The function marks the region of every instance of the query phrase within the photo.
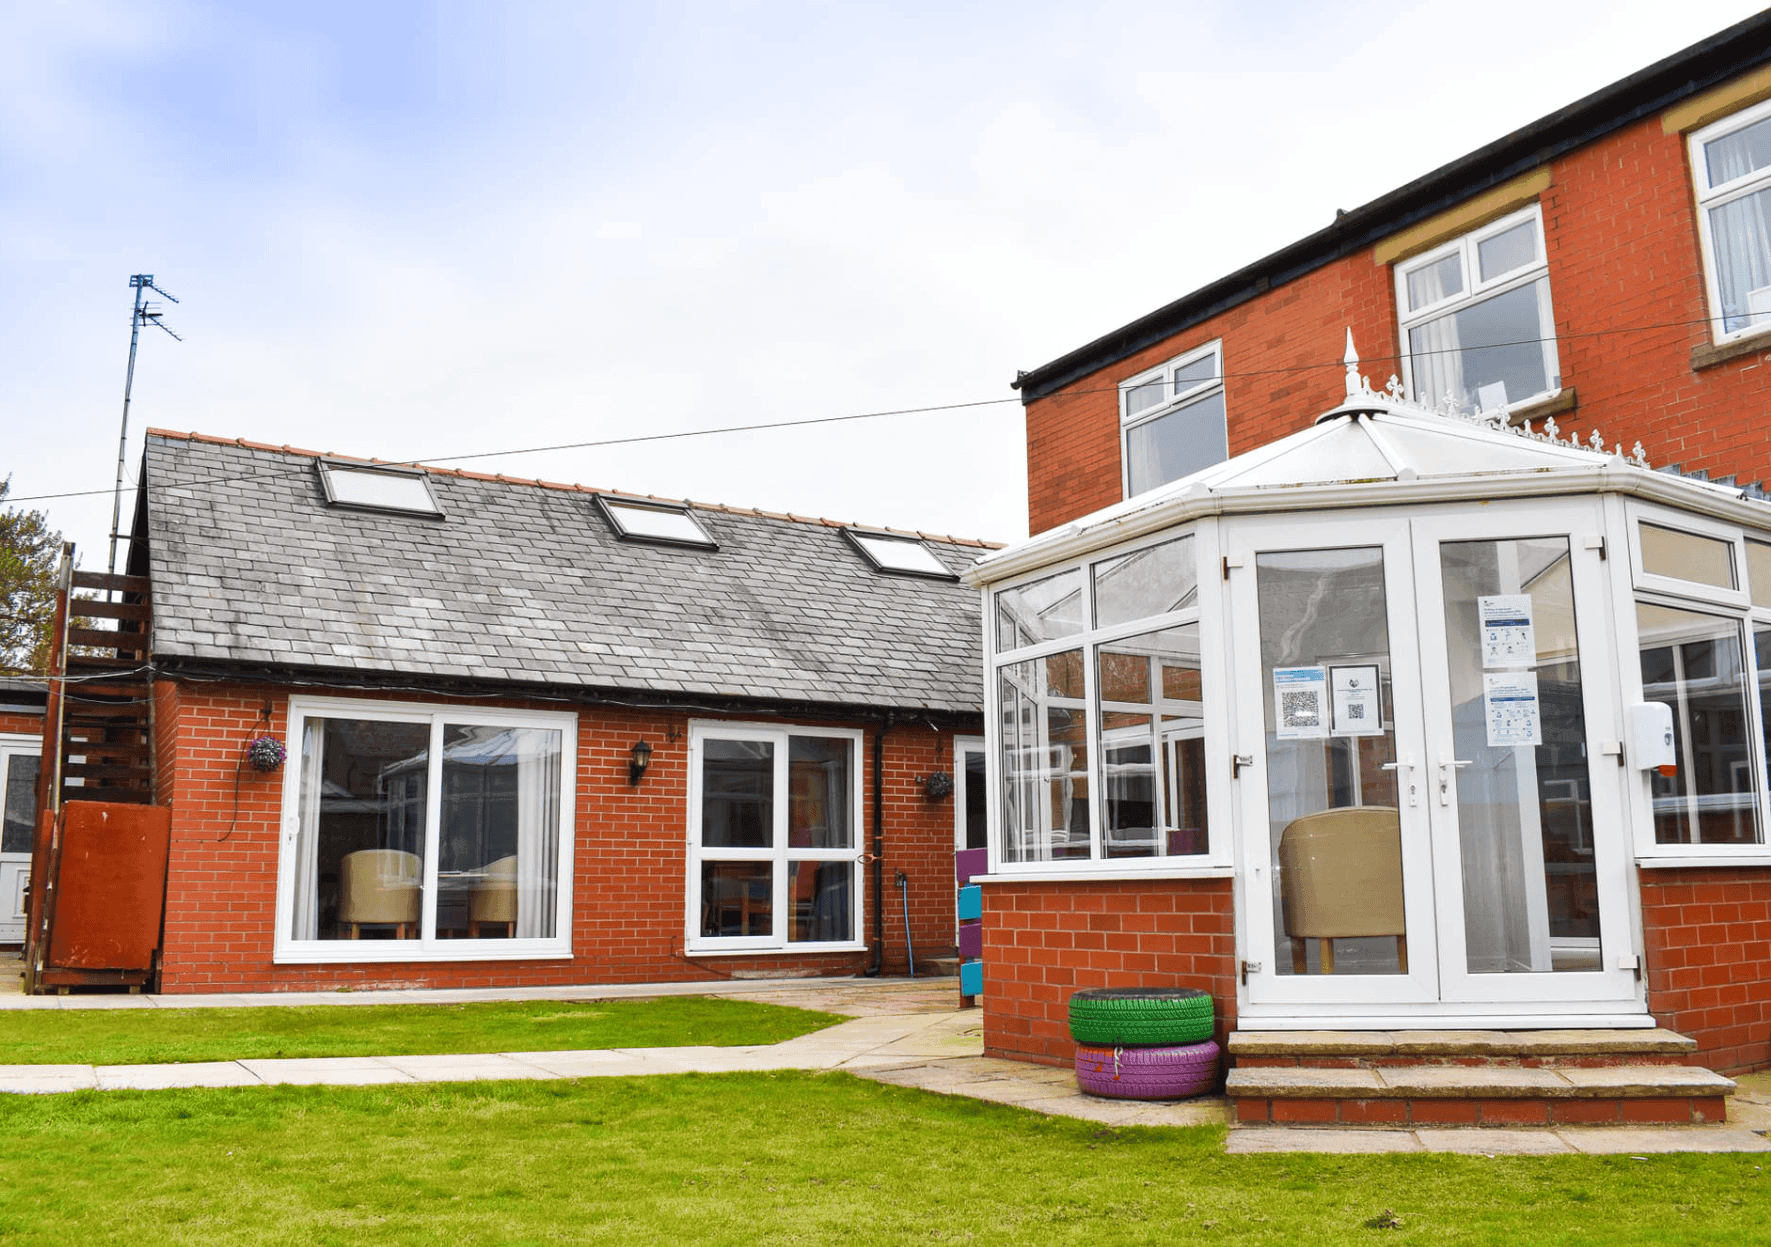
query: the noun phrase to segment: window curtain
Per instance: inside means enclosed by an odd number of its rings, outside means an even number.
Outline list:
[[[1711,236],[1725,333],[1744,328],[1754,322],[1751,293],[1771,286],[1771,186],[1710,210]],[[1761,300],[1771,301],[1771,295],[1760,295]]]
[[[298,831],[294,872],[293,912],[291,938],[295,940],[318,939],[318,850],[322,781],[324,766],[324,719],[306,719],[303,724],[301,773],[298,803]]]
[[[1450,313],[1409,330],[1413,392],[1417,401],[1434,407],[1449,393],[1461,404],[1464,393],[1462,357],[1456,314]],[[1447,269],[1437,264],[1410,275],[1411,288],[1418,300],[1416,306],[1427,305],[1459,291],[1446,291],[1444,279]],[[1462,289],[1460,272],[1458,290]]]
[[[517,755],[517,881],[518,903],[515,936],[519,938],[552,937],[556,928],[556,867],[558,855],[560,768],[559,732],[520,729],[512,733],[518,742]]]

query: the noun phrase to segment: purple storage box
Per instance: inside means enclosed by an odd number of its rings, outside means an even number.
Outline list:
[[[968,883],[973,875],[985,874],[988,870],[988,849],[981,848],[955,851],[957,883],[962,886]]]
[[[957,949],[959,957],[966,960],[981,958],[982,952],[982,924],[973,922],[958,927]]]

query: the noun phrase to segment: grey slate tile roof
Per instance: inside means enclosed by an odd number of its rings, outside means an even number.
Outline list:
[[[434,470],[429,479],[445,519],[328,507],[312,453],[150,430],[146,451],[147,518],[156,659],[255,664],[658,693],[695,698],[741,698],[978,713],[982,699],[978,595],[962,583],[877,574],[828,523],[697,505],[692,513],[721,546],[713,551],[617,540],[589,491]],[[957,574],[991,547],[949,539],[926,540],[935,557]]]

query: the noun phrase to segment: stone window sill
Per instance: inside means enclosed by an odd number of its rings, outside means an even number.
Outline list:
[[[1719,345],[1703,344],[1692,349],[1690,364],[1692,372],[1700,372],[1734,360],[1763,353],[1771,356],[1771,331],[1755,334],[1751,337]]]

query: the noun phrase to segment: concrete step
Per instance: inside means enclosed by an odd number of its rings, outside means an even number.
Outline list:
[[[1420,1125],[1503,1126],[1701,1124],[1726,1121],[1726,1098],[1734,1093],[1735,1083],[1708,1070],[1684,1065],[1638,1064],[1603,1067],[1442,1066],[1410,1065],[1363,1068],[1235,1068],[1228,1075],[1226,1091],[1240,1123],[1329,1126]]]
[[[1353,1069],[1429,1066],[1551,1068],[1603,1068],[1645,1065],[1683,1065],[1696,1050],[1696,1041],[1667,1029],[1617,1029],[1502,1031],[1237,1031],[1228,1036],[1227,1051],[1237,1069],[1278,1068]]]

